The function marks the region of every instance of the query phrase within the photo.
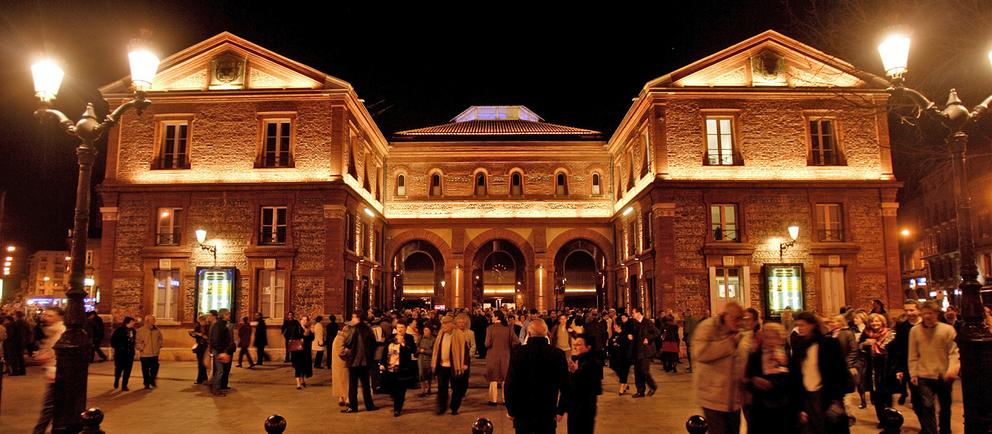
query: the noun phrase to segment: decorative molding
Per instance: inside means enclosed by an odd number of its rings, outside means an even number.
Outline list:
[[[444,175],[444,179],[446,183],[468,183],[471,179],[470,177],[461,175]]]
[[[529,201],[525,202],[513,201],[410,201],[399,203],[387,203],[384,214],[387,219],[396,218],[505,218],[509,217],[526,218],[550,218],[595,217],[607,218],[612,215],[611,205],[607,202],[569,201]]]
[[[656,203],[652,205],[652,212],[661,217],[674,217],[675,215],[676,203]]]
[[[99,210],[102,216],[102,221],[118,221],[118,207],[100,207]]]
[[[342,205],[331,204],[331,205],[323,205],[324,217],[326,219],[342,219],[346,216],[347,211],[346,207]]]
[[[899,207],[899,202],[882,202],[881,205],[882,212],[882,216],[889,216],[893,217],[897,216],[897,211]]]

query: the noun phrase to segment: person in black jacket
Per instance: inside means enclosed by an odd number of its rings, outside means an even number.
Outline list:
[[[916,387],[909,382],[910,377],[908,367],[908,350],[909,334],[911,329],[922,322],[919,312],[919,303],[911,298],[904,301],[904,317],[895,324],[894,331],[895,336],[890,347],[889,363],[896,376],[896,385],[890,392],[899,394],[898,404],[904,405],[907,398],[907,386],[911,392],[915,392]]]
[[[623,396],[628,389],[629,374],[633,359],[631,343],[620,322],[613,324],[613,334],[609,339],[607,349],[609,356],[609,366],[614,371],[617,376],[619,384],[618,395]]]
[[[212,393],[216,396],[226,396],[224,392],[226,384],[225,378],[227,374],[231,360],[229,352],[233,352],[234,340],[230,329],[227,324],[227,319],[223,316],[218,317],[217,311],[211,311],[210,314],[212,321],[209,331],[209,341],[210,351],[213,358],[213,368],[211,382]]]
[[[567,430],[569,434],[592,434],[594,430],[598,395],[602,394],[602,366],[597,355],[592,349],[590,342],[592,338],[587,334],[579,334],[573,341],[573,355],[568,362],[569,376],[569,386],[568,399],[566,403],[567,421]]]
[[[352,315],[352,331],[347,337],[344,344],[349,353],[347,364],[349,368],[349,394],[348,407],[342,410],[342,413],[352,413],[358,411],[358,404],[357,389],[360,380],[363,391],[363,401],[367,411],[373,411],[377,409],[374,405],[369,373],[369,367],[376,365],[374,356],[376,343],[372,330],[366,322],[367,314],[361,311],[355,311]]]
[[[26,375],[26,371],[24,357],[24,351],[30,347],[30,343],[32,339],[31,329],[25,318],[25,314],[21,311],[14,312],[14,320],[11,327],[8,330],[8,337],[5,341],[6,345],[9,341],[9,353],[7,357],[7,362],[10,366],[11,376]]]
[[[751,395],[751,405],[747,421],[747,433],[791,433],[796,432],[794,409],[789,402],[789,363],[785,345],[788,336],[780,323],[768,323],[763,326],[756,341],[761,343],[748,356],[743,381]]]
[[[532,319],[527,327],[528,337],[527,343],[514,349],[511,358],[505,386],[505,404],[508,416],[512,419],[517,434],[554,433],[565,411],[565,405],[568,401],[568,366],[565,353],[561,350],[551,346],[548,337],[548,328],[542,319]]]
[[[256,364],[262,366],[268,357],[265,352],[265,348],[267,345],[267,327],[263,316],[261,312],[257,312],[255,317],[256,323],[253,344],[256,350]]]
[[[849,433],[848,419],[844,407],[843,401],[850,376],[838,341],[822,335],[820,320],[812,312],[801,312],[794,317],[798,337],[793,347],[789,365],[790,383],[790,402],[798,408],[799,420],[803,433],[820,433],[843,434]]]
[[[418,377],[417,364],[414,358],[417,352],[417,347],[413,336],[406,333],[407,326],[401,322],[396,325],[394,334],[387,338],[385,349],[382,357],[379,361],[379,367],[385,387],[388,391],[393,401],[394,417],[401,415],[407,390],[415,385]]]
[[[291,338],[289,337],[290,329],[295,330],[296,327],[300,327],[299,321],[296,320],[294,312],[289,312],[281,325],[281,334],[284,338],[285,347],[285,354],[284,363],[291,363],[291,353],[289,349],[289,342]]]
[[[194,384],[202,384],[206,382],[208,378],[205,356],[209,345],[209,326],[206,315],[201,315],[194,324],[194,329],[189,334],[195,341],[195,345],[193,349],[197,362],[197,376]]]
[[[657,386],[650,373],[650,364],[656,353],[655,346],[655,340],[660,337],[660,332],[651,320],[644,317],[642,311],[638,308],[633,308],[632,312],[636,335],[628,336],[633,342],[635,361],[635,384],[637,391],[632,397],[640,398],[645,396],[645,386],[648,386],[647,397],[652,395],[657,391]]]
[[[91,339],[93,351],[94,354],[90,354],[91,357],[90,362],[96,361],[96,356],[99,356],[101,362],[104,362],[108,360],[107,355],[102,351],[101,346],[103,339],[105,335],[104,324],[99,315],[94,310],[86,313],[87,316],[85,324],[85,328],[88,335]]]
[[[127,386],[132,368],[135,354],[136,331],[134,329],[135,323],[133,318],[129,317],[125,317],[120,326],[112,333],[111,343],[115,365],[114,384],[115,389],[120,385],[122,391],[129,391]]]
[[[327,355],[326,360],[326,368],[331,370],[332,364],[331,349],[333,345],[333,340],[337,335],[340,328],[335,315],[329,315],[329,322],[326,326],[325,331],[325,342],[321,344],[326,348]]]

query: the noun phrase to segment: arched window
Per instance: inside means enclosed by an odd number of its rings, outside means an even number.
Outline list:
[[[441,176],[438,172],[431,175],[431,183],[429,193],[430,196],[438,197],[442,195],[442,191]]]
[[[623,197],[622,180],[622,174],[620,165],[617,165],[614,170],[614,177],[616,180],[615,195],[615,199],[619,200]]]
[[[396,196],[405,196],[406,193],[405,188],[405,177],[404,173],[397,176],[396,183]]]
[[[567,175],[563,172],[559,172],[556,174],[555,195],[568,195]]]
[[[602,194],[600,174],[595,172],[592,176],[592,182],[591,195],[600,195]]]
[[[519,196],[523,194],[522,180],[522,176],[520,172],[515,172],[511,174],[510,191],[510,196]]]
[[[484,172],[480,172],[475,175],[475,196],[483,196],[487,195],[487,184],[486,175]]]

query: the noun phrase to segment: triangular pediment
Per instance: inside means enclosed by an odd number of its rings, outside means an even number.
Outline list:
[[[777,32],[770,30],[758,35],[652,81],[647,84],[645,88],[740,87],[808,87],[831,88],[871,88],[884,87],[886,82],[881,78],[855,68],[850,64]]]
[[[163,59],[156,74],[151,91],[261,90],[268,89],[351,89],[351,84],[280,55],[228,32],[224,32]],[[103,94],[130,94],[130,77],[125,77],[115,82],[107,85],[100,89]]]

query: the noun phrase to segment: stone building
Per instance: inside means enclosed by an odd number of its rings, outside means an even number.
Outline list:
[[[832,311],[843,305],[865,305],[871,298],[901,299],[895,197],[899,184],[892,175],[883,81],[844,62],[770,30],[646,84],[616,130],[610,134],[548,122],[524,106],[470,106],[447,123],[394,133],[387,141],[351,85],[225,32],[163,60],[149,97],[155,102],[142,116],[130,112],[109,135],[106,181],[101,185],[103,232],[102,272],[104,312],[115,316],[156,313],[171,343],[185,343],[183,328],[209,308],[231,307],[239,317],[262,311],[276,325],[287,312],[338,315],[369,307],[511,305],[542,309],[569,306],[718,309],[730,299],[761,308],[774,317],[783,307]],[[101,89],[113,105],[129,96],[126,79]],[[785,250],[789,226],[798,226],[798,238]],[[202,244],[194,235],[199,228],[207,232]]]

